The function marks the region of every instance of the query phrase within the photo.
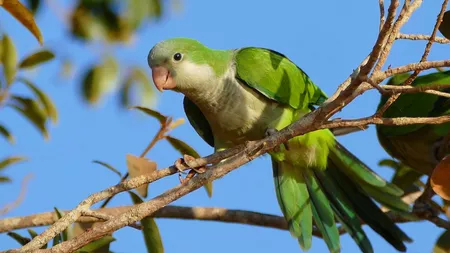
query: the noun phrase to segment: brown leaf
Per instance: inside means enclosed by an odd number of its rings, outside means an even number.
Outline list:
[[[33,15],[28,9],[17,0],[4,0],[2,6],[13,16],[20,22],[34,35],[41,45],[43,44],[43,40],[42,35],[38,27],[35,22]]]
[[[129,154],[126,155],[127,166],[130,177],[131,178],[147,174],[149,174],[156,170],[157,164],[154,162],[146,158],[139,157]],[[148,184],[147,184],[135,189],[143,198],[147,197],[148,189]]]
[[[431,180],[430,180],[432,188],[439,196],[446,200],[450,200],[450,155],[445,156],[435,168],[431,176]]]

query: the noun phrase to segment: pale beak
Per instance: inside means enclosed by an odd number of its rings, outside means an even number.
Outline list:
[[[175,88],[176,86],[175,80],[172,77],[169,70],[165,67],[161,66],[155,66],[153,67],[152,68],[152,75],[153,81],[157,89],[161,92],[164,90],[171,89]]]

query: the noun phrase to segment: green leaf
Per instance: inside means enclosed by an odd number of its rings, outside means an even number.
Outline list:
[[[17,53],[16,48],[12,40],[7,35],[3,35],[2,44],[2,59],[1,59],[3,66],[5,78],[8,85],[9,86],[14,80],[16,75],[17,69],[16,67],[17,63]]]
[[[146,18],[149,10],[149,1],[133,0],[129,0],[128,2],[128,6],[126,14],[126,19],[133,30],[139,27],[144,19]]]
[[[131,107],[131,109],[137,109],[155,118],[160,121],[161,124],[163,124],[167,121],[167,117],[156,111],[145,107],[137,106],[133,106],[135,107]]]
[[[45,123],[46,125],[47,116],[43,109],[40,106],[38,102],[32,99],[16,96],[12,96],[10,100],[14,103],[8,104],[28,119],[41,133],[46,140],[50,137],[49,136]]]
[[[30,81],[24,78],[18,78],[18,81],[22,82],[29,88],[30,88],[37,97],[41,103],[47,115],[52,121],[53,123],[57,123],[58,119],[58,113],[56,108],[54,104],[49,97]]]
[[[162,253],[165,251],[164,250],[161,237],[158,226],[152,217],[146,217],[141,220],[141,222],[143,229],[144,239],[146,244],[147,250],[147,252],[152,253]],[[133,192],[129,191],[128,193],[129,193],[131,197],[134,204],[138,204],[143,203],[143,201],[138,195]]]
[[[113,237],[109,235],[107,235],[84,246],[77,251],[75,252],[92,252],[101,253],[97,251],[105,246],[109,245],[112,242],[117,240]]]
[[[19,68],[25,69],[26,68],[31,68],[51,60],[55,57],[54,53],[48,50],[42,50],[28,56],[22,60],[19,64]]]
[[[109,164],[107,164],[107,163],[96,160],[94,160],[93,163],[96,163],[101,165],[116,173],[118,175],[120,176],[118,177],[122,177],[122,175],[120,171],[119,171]]]
[[[186,143],[176,138],[170,136],[166,136],[166,138],[171,145],[182,155],[186,154],[191,156],[195,158],[199,158],[200,156],[193,148]]]
[[[135,91],[139,97],[141,106],[152,107],[155,103],[155,91],[153,87],[152,83],[146,72],[142,69],[138,67],[134,67],[125,80],[119,92],[120,96],[120,103],[123,107],[127,107],[131,105],[134,93],[133,91]],[[139,90],[134,90],[135,86]]]
[[[154,103],[155,91],[149,77],[148,78],[147,72],[140,68],[135,68],[132,73],[134,80],[138,83],[140,92],[139,93],[141,97],[141,104],[147,106],[145,107],[150,107],[154,105]]]
[[[24,237],[14,232],[8,232],[7,235],[14,239],[16,241],[21,245],[23,246],[24,245],[31,241],[31,239]]]
[[[92,68],[88,70],[83,79],[82,90],[82,94],[84,99],[92,105],[97,104],[102,96],[116,88],[119,67],[117,61],[112,57],[107,57],[103,63]]]
[[[9,177],[4,176],[0,176],[0,183],[8,183],[12,181]]]
[[[61,234],[57,234],[53,239],[53,246],[54,246],[60,243],[61,241]]]
[[[39,8],[41,3],[41,1],[39,0],[28,0],[27,3],[28,1],[28,6],[32,13],[35,14]]]
[[[162,11],[161,0],[151,0],[151,8],[150,12],[152,15],[153,16],[157,18],[160,18],[162,14]]]
[[[35,231],[31,229],[27,229],[27,230],[31,237],[31,239],[33,239],[38,235]],[[45,245],[40,248],[41,249],[46,249],[47,247],[47,242]]]
[[[61,233],[62,235],[62,241],[67,241],[68,239],[68,228],[67,228]],[[63,215],[59,210],[58,208],[54,207],[54,209],[57,215],[58,219],[61,219]]]
[[[439,27],[439,30],[444,37],[448,39],[450,39],[450,11],[446,11],[444,14],[443,19]]]
[[[31,229],[27,229],[27,230],[30,235],[32,239],[38,235],[35,231]]]
[[[7,141],[12,144],[16,143],[15,142],[14,137],[7,128],[0,124],[0,135],[4,136]]]
[[[199,158],[200,156],[193,148],[186,143],[178,139],[171,136],[166,136],[167,141],[182,155],[186,154],[191,156],[195,158]],[[208,182],[208,183],[204,185],[205,189],[206,190],[209,197],[212,197],[212,193],[213,189],[212,182]]]
[[[383,166],[392,168],[392,169],[396,170],[402,165],[399,162],[392,159],[384,159],[378,162],[379,167],[380,166]]]
[[[17,156],[9,156],[0,161],[0,171],[6,168],[7,167],[19,162],[24,161],[26,161],[26,159],[25,157]]]
[[[450,231],[448,230],[446,230],[440,235],[433,249],[433,253],[449,253],[450,251]]]

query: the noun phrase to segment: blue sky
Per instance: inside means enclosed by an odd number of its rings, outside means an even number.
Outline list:
[[[183,11],[169,14],[159,22],[142,27],[133,45],[114,48],[113,53],[124,63],[146,66],[147,53],[156,42],[173,37],[192,37],[213,48],[224,49],[248,46],[260,46],[274,49],[287,55],[306,72],[329,96],[370,51],[376,38],[378,26],[378,1],[327,1],[266,1],[248,0],[208,1],[192,0],[183,2]],[[37,73],[26,73],[51,96],[59,109],[60,119],[58,125],[50,127],[51,139],[47,142],[22,118],[9,109],[0,110],[0,122],[8,124],[18,140],[15,146],[0,142],[1,156],[20,154],[29,157],[30,161],[10,168],[4,172],[14,179],[14,183],[1,185],[0,205],[15,200],[22,178],[29,173],[34,174],[23,203],[7,216],[20,216],[52,210],[55,206],[61,209],[71,209],[90,194],[115,184],[118,176],[91,162],[95,160],[106,161],[122,171],[126,170],[125,155],[129,153],[139,155],[159,127],[157,122],[136,112],[118,109],[116,96],[109,96],[97,107],[91,108],[82,102],[79,95],[80,74],[75,75],[73,80],[62,80],[57,77],[59,63],[55,61],[44,66]],[[166,252],[244,252],[301,252],[298,244],[286,231],[242,225],[211,222],[157,219]],[[188,206],[212,206],[250,210],[281,215],[275,196],[269,159],[264,156],[214,182],[214,196],[209,200],[203,188],[173,203]],[[53,12],[44,11],[37,17],[47,45],[59,55],[72,57],[83,69],[98,60],[97,50],[88,49],[78,42],[69,39],[65,28],[59,24]],[[388,157],[378,143],[373,125],[368,130],[339,138],[345,146],[383,176],[388,177],[391,173],[389,169],[377,167],[378,160]],[[442,230],[427,222],[400,225],[415,241],[408,245],[408,252],[431,252],[434,242]],[[1,29],[9,34],[17,44],[21,57],[37,49],[37,41],[2,9],[0,16]],[[430,34],[440,6],[440,1],[426,1],[401,32]],[[387,63],[394,66],[420,60],[425,42],[397,42]],[[113,243],[111,249],[121,253],[146,252],[141,232],[125,228],[113,234],[119,240]],[[372,114],[380,98],[376,91],[372,91],[357,99],[336,117],[354,118]],[[156,107],[163,113],[177,118],[185,117],[182,107],[182,95],[170,91],[158,95]],[[213,150],[204,143],[188,123],[173,131],[173,135],[189,143],[203,155],[209,155]],[[180,156],[163,140],[147,155],[162,168],[172,164]],[[149,188],[150,195],[155,196],[179,183],[176,175],[152,184]],[[376,252],[397,252],[369,228],[365,227]],[[449,58],[449,54],[442,45],[435,45],[429,58],[434,60]],[[360,252],[347,234],[342,239],[342,252]],[[0,234],[0,250],[17,247],[17,243],[4,234]],[[110,206],[131,204],[128,194],[121,194],[112,201]],[[315,238],[311,253],[328,251],[324,242]],[[22,92],[23,88],[17,85],[15,91]],[[64,1],[64,6],[71,6],[72,2]]]

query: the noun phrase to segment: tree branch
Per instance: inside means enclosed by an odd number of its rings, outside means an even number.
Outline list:
[[[397,35],[397,39],[414,40],[425,40],[429,41],[431,38],[432,37],[428,35],[416,34],[403,34],[401,33]],[[446,44],[450,43],[450,40],[446,38],[439,37],[435,37],[434,40],[435,43]]]

